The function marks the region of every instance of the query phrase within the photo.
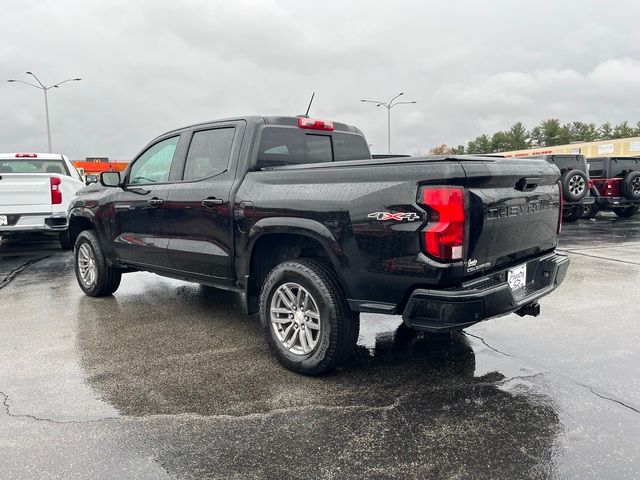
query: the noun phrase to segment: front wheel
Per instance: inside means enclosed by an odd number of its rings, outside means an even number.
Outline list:
[[[631,217],[637,214],[639,210],[639,206],[629,206],[627,207],[614,209],[614,212],[618,217],[625,218]]]
[[[284,366],[293,371],[307,375],[318,375],[331,370],[343,362],[352,353],[357,340],[359,329],[359,315],[350,311],[334,271],[326,263],[316,259],[300,259],[284,262],[276,266],[268,275],[262,287],[260,298],[260,312],[262,328],[270,349]]]
[[[75,243],[75,271],[77,280],[81,288],[86,295],[94,297],[106,296],[115,292],[119,286],[121,279],[121,270],[117,268],[109,266],[99,243],[96,233],[92,230],[84,230],[78,237]]]

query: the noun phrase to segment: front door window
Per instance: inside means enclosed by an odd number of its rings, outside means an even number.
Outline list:
[[[168,181],[173,158],[179,138],[179,136],[169,138],[155,144],[142,154],[132,165],[129,177],[129,184],[141,184],[160,183]]]

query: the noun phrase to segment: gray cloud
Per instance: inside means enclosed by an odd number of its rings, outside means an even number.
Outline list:
[[[400,107],[393,112],[393,151],[411,153],[441,143],[456,144],[521,120],[530,126],[547,117],[598,122],[640,119],[640,109],[635,101],[640,87],[640,34],[635,25],[640,9],[636,2],[579,2],[459,1],[415,2],[339,1],[307,2],[293,1],[114,1],[110,2],[61,0],[57,2],[4,2],[0,19],[3,41],[0,45],[0,70],[4,78],[23,78],[26,70],[34,71],[49,84],[76,75],[84,80],[53,91],[50,100],[54,149],[74,157],[92,155],[129,159],[153,136],[188,123],[244,114],[301,114],[312,91],[318,92],[312,114],[360,126],[378,151],[386,149],[386,112],[358,101],[362,98],[387,98],[402,90],[419,104]],[[43,99],[34,88],[1,82],[0,87],[0,151],[45,150]]]

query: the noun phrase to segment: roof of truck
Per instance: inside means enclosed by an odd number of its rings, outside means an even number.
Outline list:
[[[270,116],[248,115],[249,116],[230,117],[221,119],[217,119],[193,124],[174,129],[157,136],[156,139],[182,130],[193,128],[200,127],[221,123],[237,121],[244,121],[256,125],[265,124],[283,126],[297,127],[298,118],[302,116]],[[354,126],[349,125],[342,123],[333,121],[334,131],[362,134],[361,130]],[[323,119],[327,121],[332,119]]]
[[[11,159],[30,158],[34,158],[42,160],[59,160],[63,158],[62,154],[50,153],[26,152],[14,152],[12,153],[0,153],[0,159],[6,160]]]

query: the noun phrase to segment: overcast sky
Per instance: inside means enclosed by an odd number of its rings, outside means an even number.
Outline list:
[[[104,1],[6,2],[1,4],[0,83],[0,151],[46,151],[43,95],[31,86],[3,82],[10,78],[30,80],[23,72],[31,70],[47,85],[78,75],[84,79],[51,91],[49,99],[54,150],[80,159],[91,155],[130,160],[155,135],[192,123],[245,114],[292,115],[303,113],[312,91],[318,92],[310,115],[354,124],[363,130],[375,151],[386,151],[386,110],[359,102],[360,98],[387,99],[399,92],[419,104],[401,106],[392,111],[392,150],[396,153],[424,152],[440,142],[455,145],[522,120],[528,127],[548,117],[589,122],[640,121],[640,2],[590,1],[361,1],[238,1]]]

